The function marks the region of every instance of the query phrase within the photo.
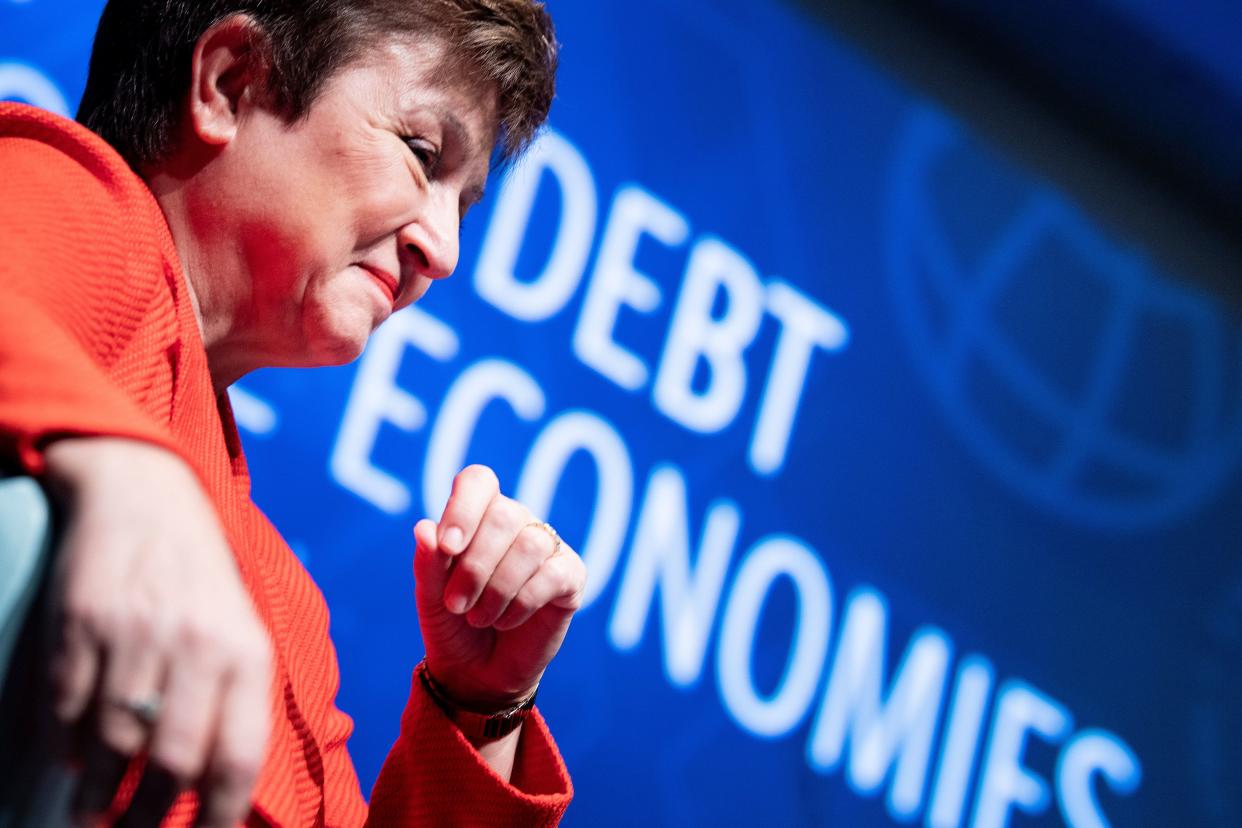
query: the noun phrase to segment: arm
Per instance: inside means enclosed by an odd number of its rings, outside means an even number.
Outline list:
[[[193,472],[177,455],[147,443],[108,437],[62,438],[49,444],[44,454],[48,481],[69,518],[59,539],[51,594],[56,604],[56,635],[52,651],[53,711],[65,727],[83,730],[83,767],[74,807],[80,819],[127,807],[127,818],[137,824],[155,824],[182,791],[196,789],[201,803],[197,825],[232,826],[250,810],[250,793],[261,766],[270,725],[271,646],[238,575],[232,551],[222,533],[215,511]],[[138,786],[127,800],[117,802],[118,786],[133,760],[144,753],[148,758]],[[125,706],[151,699],[159,705],[148,720]]]
[[[126,361],[131,342],[161,286],[158,268],[129,269],[129,257],[115,248],[125,236],[126,219],[118,201],[120,188],[101,172],[88,170],[71,153],[39,140],[6,136],[0,126],[0,273],[0,451],[37,475],[43,471],[42,445],[54,437],[67,434],[124,436],[174,449],[167,430],[127,392],[157,379]],[[37,134],[38,123],[28,128]]]
[[[0,371],[0,454],[44,478],[65,508],[68,520],[59,540],[52,592],[57,611],[52,667],[55,711],[65,725],[81,727],[83,768],[76,810],[98,814],[109,807],[130,759],[149,746],[151,761],[133,798],[133,809],[156,811],[183,786],[198,784],[204,800],[203,824],[233,824],[245,814],[266,731],[270,646],[252,611],[215,513],[194,470],[179,455],[166,423],[177,345],[175,320],[149,210],[155,209],[141,182],[99,141],[45,113],[0,104]],[[122,703],[162,697],[162,709],[149,722]],[[222,707],[233,712],[215,720]]]
[[[534,525],[527,509],[499,494],[495,475],[476,465],[460,473],[440,524],[422,520],[415,528],[415,590],[428,666],[453,706],[482,711],[501,709],[530,696],[563,638],[580,598],[586,575],[579,557],[567,547],[556,548],[549,533]],[[533,710],[520,728],[495,740],[477,736],[471,742],[429,695],[416,671],[399,733],[372,791],[368,826],[471,825],[556,825],[573,795],[570,779],[542,716]],[[348,774],[351,785],[338,787],[329,806],[328,820],[346,824],[361,822],[361,806],[352,772],[343,746],[350,729],[348,718],[337,711],[339,736],[324,758],[330,772]],[[440,540],[453,525],[462,530],[461,538]]]
[[[416,675],[402,723],[401,734],[391,750],[372,791],[368,826],[472,825],[556,826],[574,794],[567,772],[543,719],[535,711],[512,741],[506,764],[514,771],[510,778],[502,777],[479,750],[470,744],[427,695]]]
[[[415,580],[421,630],[427,654],[426,666],[451,708],[482,713],[507,709],[532,698],[546,667],[559,649],[582,596],[587,574],[580,558],[524,506],[501,494],[495,474],[484,466],[470,466],[457,476],[439,525],[427,519],[416,526]],[[512,770],[517,738],[485,744],[486,755],[501,776]]]

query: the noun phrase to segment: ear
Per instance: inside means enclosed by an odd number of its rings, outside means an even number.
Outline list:
[[[231,141],[247,108],[263,98],[268,70],[260,50],[266,46],[266,37],[257,23],[247,15],[237,14],[218,22],[205,31],[196,44],[192,57],[188,106],[189,124],[193,132],[206,144],[223,145]]]

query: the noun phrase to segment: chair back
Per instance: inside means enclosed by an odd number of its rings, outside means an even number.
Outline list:
[[[7,675],[9,662],[30,608],[39,592],[50,551],[51,517],[48,501],[38,483],[29,477],[0,478],[0,687]]]
[[[44,641],[43,600],[53,545],[53,524],[51,506],[40,485],[30,477],[0,477],[0,828],[66,828],[71,825],[68,806],[75,778],[53,758],[51,715],[48,697]]]

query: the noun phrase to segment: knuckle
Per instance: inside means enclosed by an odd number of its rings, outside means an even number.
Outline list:
[[[497,475],[490,467],[479,464],[472,464],[463,469],[455,478],[454,488],[459,485],[497,491],[499,490],[499,481]]]
[[[215,647],[219,656],[230,669],[237,670],[253,670],[266,661],[267,651],[262,639],[249,630],[233,631],[220,632]]]
[[[523,593],[518,595],[514,598],[505,614],[510,617],[521,617],[534,612],[536,608],[532,597],[528,594]]]
[[[515,550],[525,557],[530,558],[538,558],[544,556],[550,549],[550,540],[544,532],[536,527],[526,527],[518,535],[514,543]]]
[[[532,521],[533,517],[531,513],[524,504],[511,497],[504,496],[503,500],[505,507],[515,519],[522,521],[523,525]]]
[[[476,587],[485,581],[490,575],[490,569],[476,555],[461,560],[458,564],[458,574],[470,587]]]
[[[496,518],[505,525],[521,530],[530,520],[530,515],[525,506],[510,497],[503,495],[498,495],[493,501]]]
[[[175,636],[177,645],[195,654],[213,645],[212,636],[206,625],[194,618],[188,617],[182,619],[178,622]]]
[[[231,635],[225,635],[219,641],[216,652],[223,666],[232,671],[244,670],[253,665],[252,653],[244,639]]]
[[[483,596],[494,605],[501,606],[513,600],[513,596],[517,593],[525,578],[520,581],[509,567],[499,567],[483,589]]]
[[[66,620],[69,627],[92,639],[101,641],[113,638],[121,626],[121,615],[119,607],[103,603],[96,599],[79,599],[66,606]]]
[[[174,638],[176,647],[192,661],[201,665],[213,666],[229,660],[228,655],[229,647],[222,639],[219,633],[203,620],[196,617],[188,617],[181,620],[177,628]]]
[[[496,583],[489,583],[484,589],[476,605],[479,610],[485,614],[489,615],[497,612],[501,606],[506,602],[508,595]]]
[[[165,633],[166,625],[154,610],[145,606],[135,606],[128,611],[122,620],[118,621],[120,630],[130,642],[138,646],[158,648],[165,643],[167,637]]]

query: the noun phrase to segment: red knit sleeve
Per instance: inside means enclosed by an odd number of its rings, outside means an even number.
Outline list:
[[[0,298],[0,453],[17,459],[33,474],[42,470],[41,445],[50,437],[67,434],[124,436],[154,442],[175,451],[171,436],[152,410],[142,408],[143,389],[158,383],[159,373],[171,374],[171,361],[159,359],[161,340],[161,325],[150,326],[153,299],[166,284],[153,247],[136,227],[142,223],[132,214],[147,207],[133,189],[143,185],[96,137],[82,138],[82,128],[27,107],[0,105]],[[135,342],[142,325],[151,343]]]
[[[400,736],[390,752],[372,792],[368,826],[553,826],[558,824],[573,795],[571,780],[544,720],[537,711],[523,724],[512,782],[506,782],[495,773],[429,697],[416,676],[403,719]]]

